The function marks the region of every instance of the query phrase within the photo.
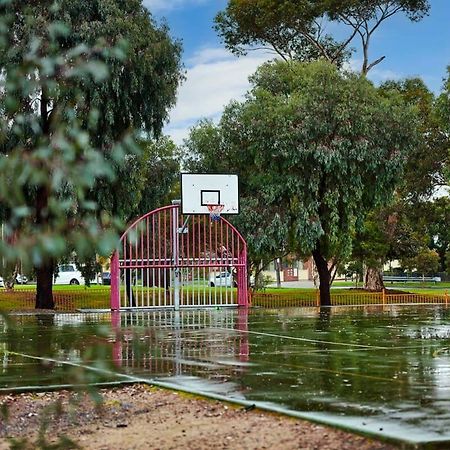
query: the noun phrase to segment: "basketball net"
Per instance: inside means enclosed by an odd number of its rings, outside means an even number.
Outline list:
[[[224,208],[224,205],[207,205],[210,215],[210,219],[213,221],[219,221],[221,217],[221,214]]]

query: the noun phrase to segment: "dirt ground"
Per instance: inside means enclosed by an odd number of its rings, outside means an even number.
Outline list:
[[[67,436],[81,448],[99,450],[176,449],[191,450],[216,449],[270,449],[371,450],[392,449],[396,447],[330,428],[287,417],[244,408],[174,392],[141,385],[134,385],[114,389],[100,390],[104,405],[98,410],[92,401],[84,396],[78,398],[67,391],[47,393],[0,395],[2,416],[0,420],[0,450],[12,448],[10,438],[23,441],[20,448],[33,449],[47,447],[38,444],[38,430],[43,421],[44,411],[54,410],[45,433],[46,442],[57,443],[61,436]],[[76,448],[67,443],[53,448]]]

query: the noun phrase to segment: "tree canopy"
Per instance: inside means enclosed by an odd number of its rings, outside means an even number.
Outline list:
[[[166,27],[157,25],[139,0],[49,1],[37,2],[27,0],[19,2],[7,1],[2,3],[0,65],[4,79],[1,107],[0,173],[0,207],[6,238],[2,245],[2,256],[9,260],[27,255],[31,258],[36,269],[38,285],[37,307],[53,307],[51,289],[54,259],[74,248],[79,258],[94,253],[107,254],[111,249],[116,235],[114,229],[122,226],[117,221],[128,219],[131,209],[137,206],[128,200],[129,194],[121,196],[125,189],[112,189],[112,186],[132,186],[133,173],[127,165],[134,158],[140,158],[141,149],[134,142],[135,130],[152,138],[160,133],[168,110],[175,102],[177,86],[181,80],[180,44],[172,40]]]
[[[299,251],[313,255],[320,274],[322,300],[325,305],[328,301],[332,267],[327,266],[330,260],[335,265],[350,252],[352,234],[372,208],[389,201],[401,174],[408,154],[416,143],[415,112],[396,95],[389,97],[382,95],[369,81],[354,74],[340,72],[333,65],[324,62],[307,64],[292,62],[275,62],[263,65],[251,79],[253,86],[245,102],[232,104],[227,107],[219,125],[201,124],[192,133],[186,144],[189,156],[189,167],[236,172],[240,174],[243,210],[247,201],[256,218],[246,229],[253,227],[252,238],[259,235],[261,242],[274,248]],[[402,126],[406,121],[410,127]]]
[[[216,16],[216,28],[228,49],[238,54],[244,53],[250,49],[268,46],[284,59],[294,59],[305,61],[322,58],[339,65],[350,55],[355,37],[360,39],[363,59],[361,72],[365,74],[373,67],[385,59],[385,55],[371,61],[369,55],[370,40],[382,23],[397,13],[402,13],[415,22],[428,13],[430,5],[428,0],[266,0],[229,0],[226,9]],[[337,40],[326,32],[326,24],[331,21],[338,22],[348,28],[348,34],[343,40]]]

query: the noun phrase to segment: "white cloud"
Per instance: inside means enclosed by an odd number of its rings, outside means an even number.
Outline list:
[[[174,9],[191,5],[203,4],[208,2],[212,0],[144,0],[143,3],[149,10],[151,12],[166,12]]]
[[[264,52],[256,52],[244,57],[237,58],[221,48],[204,48],[187,61],[189,67],[186,76],[186,80],[179,90],[177,104],[170,116],[170,123],[166,128],[165,132],[170,135],[176,143],[180,143],[188,134],[190,128],[201,118],[207,118],[218,121],[225,106],[233,99],[242,99],[249,87],[248,77],[255,72],[258,66],[273,56]]]
[[[237,58],[221,47],[211,47],[200,50],[186,61],[187,67],[186,80],[179,90],[177,103],[170,115],[170,123],[166,126],[165,131],[178,145],[188,136],[190,128],[196,124],[200,119],[205,118],[218,122],[226,105],[232,100],[241,100],[249,88],[248,77],[255,72],[258,66],[268,60],[273,59],[273,54],[266,52],[255,52],[243,57]],[[379,67],[376,67],[369,72],[369,78],[377,84],[391,79],[401,79],[402,75],[393,71]],[[350,60],[346,68],[349,70],[360,71],[362,61],[355,58]]]

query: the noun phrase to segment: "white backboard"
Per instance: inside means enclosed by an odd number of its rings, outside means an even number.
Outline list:
[[[238,175],[212,174],[191,174],[183,173],[181,176],[181,206],[183,214],[210,214],[207,205],[225,205],[221,214],[239,214],[239,206]]]

